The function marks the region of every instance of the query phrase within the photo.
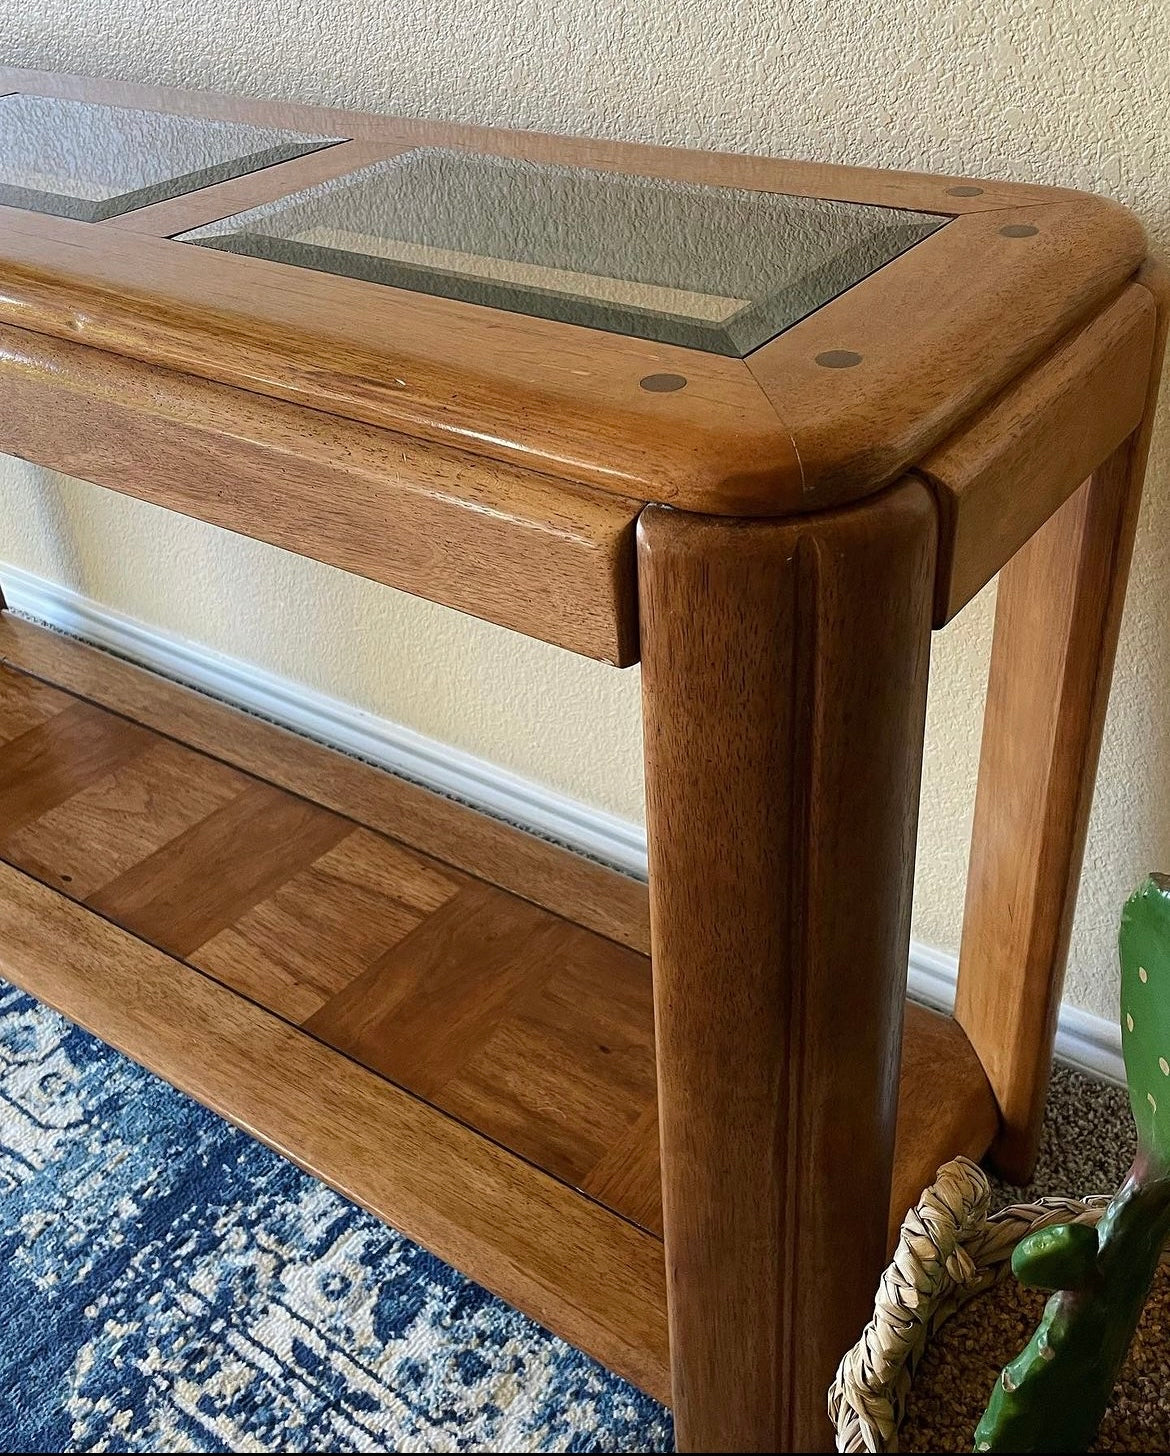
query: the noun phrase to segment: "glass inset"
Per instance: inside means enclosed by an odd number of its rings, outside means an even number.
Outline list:
[[[186,242],[445,297],[740,357],[807,315],[946,223],[945,217],[897,209],[695,184],[436,148],[420,148],[180,236]]]
[[[142,109],[23,94],[0,95],[0,204],[86,221],[99,221],[156,202],[169,199],[335,143],[342,138],[309,136],[242,123],[160,113]]]

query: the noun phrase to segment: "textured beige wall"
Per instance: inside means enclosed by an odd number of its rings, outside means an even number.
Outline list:
[[[0,0],[0,31],[11,62],[419,114],[845,161],[960,171],[1096,188],[1135,206],[1162,247],[1170,248],[1170,6],[1163,0],[752,0],[585,5],[578,0],[422,0],[414,5],[245,0],[37,0]],[[14,462],[0,462],[0,558],[61,581],[137,617],[292,677],[633,819],[641,815],[638,681],[454,614]],[[1068,998],[1102,1014],[1114,1015],[1113,932],[1120,899],[1144,867],[1170,867],[1170,628],[1166,504],[1170,489],[1170,408],[1153,459],[1074,937]],[[956,947],[992,603],[986,593],[935,644],[915,930],[923,941]]]

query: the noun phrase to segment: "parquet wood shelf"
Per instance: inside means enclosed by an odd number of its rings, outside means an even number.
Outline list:
[[[650,887],[76,643],[0,613],[0,972],[297,1161],[672,1406],[680,1451],[804,1451],[828,1445],[825,1394],[837,1361],[863,1325],[895,1220],[946,1156],[987,1151],[1018,1182],[1034,1161],[1062,975],[1167,328],[1167,284],[1134,217],[1106,200],[1062,189],[577,140],[0,69],[0,449],[616,665],[642,662]],[[955,1019],[904,1003],[930,635],[1006,565],[999,591]]]
[[[191,692],[11,617],[0,619],[0,845],[7,910],[0,969],[57,1008],[90,1024],[96,1001],[121,1029],[115,1044],[177,1085],[191,1088],[209,1049],[193,1021],[185,1045],[160,1046],[156,1022],[127,1018],[105,957],[122,958],[164,999],[180,985],[215,1004],[217,1021],[256,1027],[280,1018],[286,1067],[271,1067],[290,1096],[312,1107],[331,1077],[348,1086],[364,1067],[370,1096],[409,1108],[422,1123],[440,1114],[490,1140],[516,1202],[495,1231],[498,1249],[461,1258],[467,1271],[665,1400],[668,1387],[650,961],[644,953],[568,918],[569,905],[537,884],[522,897],[394,838],[380,814],[378,830],[241,768],[238,737],[259,738],[278,756],[290,738],[280,730],[216,706],[223,738],[217,757],[202,734],[197,748],[117,710],[130,699],[150,701],[177,727],[209,704]],[[890,1213],[893,1222],[947,1150],[981,1151],[995,1126],[994,1101],[977,1059],[954,1022],[911,1005],[903,1054],[899,1172]],[[559,1185],[561,1258],[579,1265],[580,1300],[593,1280],[595,1309],[535,1301],[522,1281],[502,1272],[514,1255],[517,1232],[552,1179]],[[283,1113],[266,1126],[247,1111],[249,1089],[222,1065],[215,1106],[417,1238],[407,1207],[335,1152],[320,1153],[284,1131]],[[637,1270],[653,1300],[637,1352],[613,1347],[611,1300],[613,1243],[638,1252]],[[40,966],[29,950],[43,940],[48,915],[70,924],[70,939],[102,958],[103,975],[82,987],[72,958]],[[435,798],[433,818],[455,817],[465,841],[503,834],[525,855],[555,863],[562,851]],[[422,793],[328,750],[302,745],[336,776]],[[645,918],[644,887],[601,869],[601,880]],[[955,1070],[954,1096],[936,1113],[932,1083],[942,1059]],[[417,1174],[417,1149],[382,1149],[404,1183]],[[29,669],[48,660],[65,665],[69,689],[53,686]],[[446,1198],[454,1202],[463,1173],[452,1165]],[[42,886],[64,902],[50,912]]]

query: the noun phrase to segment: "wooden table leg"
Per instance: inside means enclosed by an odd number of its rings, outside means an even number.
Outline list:
[[[807,1451],[831,1449],[825,1397],[836,1363],[865,1323],[885,1256],[936,539],[934,509],[925,487],[909,482],[848,511],[779,522],[734,522],[650,507],[640,517],[639,546],[652,931],[674,1416],[681,1451]]]
[[[1025,1183],[1033,1171],[1049,1081],[1054,1036],[1103,726],[1170,320],[1170,273],[1153,258],[1142,267],[1137,280],[1154,295],[1158,316],[1145,416],[1136,434],[1116,451],[1001,571],[973,829],[955,1012],[983,1063],[1001,1109],[1001,1133],[991,1153],[997,1170],[1010,1181]]]
[[[1005,567],[1000,576],[974,821],[955,1014],[976,1049],[994,1089],[1003,1119],[992,1157],[998,1171],[1012,1182],[1027,1182],[1034,1166],[1049,1080],[1056,1023],[1141,488],[1134,441],[1128,441],[1105,462]]]

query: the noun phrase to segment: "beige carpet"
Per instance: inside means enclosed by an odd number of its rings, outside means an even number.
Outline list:
[[[901,1437],[903,1452],[970,1452],[973,1432],[1001,1366],[1025,1345],[1042,1310],[1046,1296],[1021,1290],[1010,1280],[970,1304],[940,1330],[920,1365]],[[998,1187],[997,1205],[1043,1194],[1082,1195],[1114,1191],[1133,1156],[1133,1127],[1125,1090],[1101,1084],[1063,1068],[1056,1069],[1041,1156],[1034,1181],[1025,1189]],[[1094,1450],[1124,1452],[1170,1452],[1170,1271],[1162,1270]]]

